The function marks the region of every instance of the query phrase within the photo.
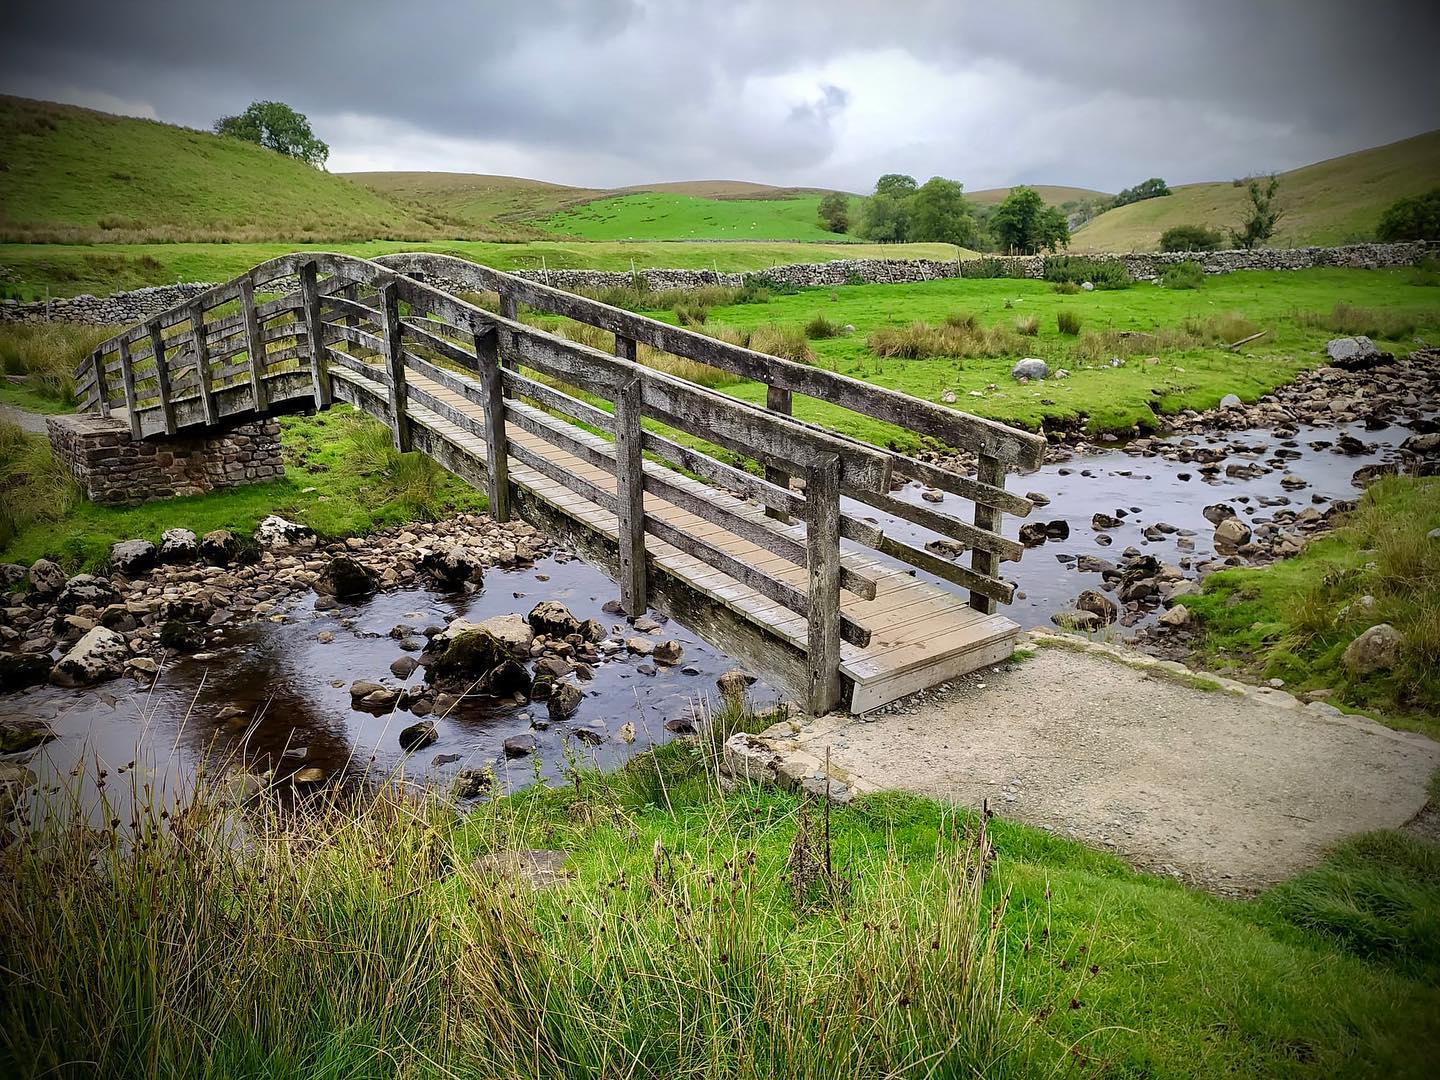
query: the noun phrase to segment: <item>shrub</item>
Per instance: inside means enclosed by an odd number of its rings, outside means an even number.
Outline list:
[[[1081,290],[1080,285],[1074,282],[1066,281],[1058,282],[1053,285],[1053,291],[1059,294],[1066,295],[1078,294]]]
[[[1272,239],[1277,224],[1284,212],[1277,204],[1279,181],[1277,175],[1271,174],[1263,185],[1258,177],[1248,180],[1248,197],[1250,205],[1246,215],[1237,227],[1230,230],[1230,238],[1235,247],[1250,250]]]
[[[946,327],[971,331],[977,330],[979,325],[976,317],[973,313],[958,311],[947,313],[944,320]]]
[[[1079,314],[1067,309],[1061,309],[1056,313],[1057,327],[1061,334],[1070,335],[1078,335],[1081,327],[1081,318]]]
[[[1121,206],[1158,197],[1169,196],[1171,191],[1163,178],[1153,177],[1131,188],[1122,189],[1115,198],[1115,206]]]
[[[1388,242],[1413,241],[1423,240],[1432,242],[1440,241],[1440,186],[1424,194],[1399,199],[1384,211],[1376,231],[1377,239]]]
[[[762,272],[746,275],[742,280],[741,294],[752,296],[756,298],[744,300],[738,299],[734,303],[767,302],[772,295],[793,295],[800,291],[799,287],[777,279],[768,274]]]
[[[1162,232],[1159,243],[1159,248],[1162,252],[1175,251],[1210,251],[1219,250],[1225,241],[1220,231],[1203,225],[1193,224],[1174,226]]]
[[[807,321],[804,326],[804,334],[807,339],[826,339],[836,337],[840,332],[840,325],[833,322],[822,314],[817,314]]]
[[[1029,315],[1016,318],[1014,322],[1015,331],[1023,336],[1032,337],[1038,335],[1039,327],[1039,316]]]
[[[1123,263],[1116,259],[1101,259],[1070,255],[1052,255],[1045,258],[1043,275],[1046,281],[1077,283],[1089,281],[1098,289],[1120,289],[1133,285],[1133,279]]]
[[[1199,264],[1189,259],[1168,268],[1162,276],[1161,282],[1164,288],[1171,289],[1197,289],[1203,284],[1205,275]]]
[[[1024,276],[1018,265],[1007,259],[990,256],[965,261],[960,264],[962,278],[1015,278]]]

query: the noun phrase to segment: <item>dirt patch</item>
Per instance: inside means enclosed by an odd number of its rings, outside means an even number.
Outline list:
[[[1404,826],[1426,807],[1428,778],[1440,767],[1440,743],[1327,708],[1301,707],[1291,696],[1217,680],[1208,691],[1151,658],[1050,646],[1029,659],[983,670],[925,698],[872,718],[825,717],[797,730],[770,729],[751,762],[768,760],[771,774],[816,791],[828,749],[834,787],[855,792],[897,788],[976,808],[986,801],[997,814],[1111,850],[1142,867],[1225,893],[1247,893],[1278,882],[1317,862],[1334,843],[1356,832]]]

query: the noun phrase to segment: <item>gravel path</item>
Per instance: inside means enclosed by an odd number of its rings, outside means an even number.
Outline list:
[[[1031,659],[979,672],[926,699],[873,719],[826,716],[788,738],[764,740],[788,762],[777,771],[802,779],[830,752],[832,774],[858,792],[897,788],[977,808],[986,799],[995,813],[1109,849],[1142,867],[1218,891],[1244,894],[1282,880],[1317,862],[1331,845],[1355,832],[1403,826],[1424,809],[1429,778],[1440,766],[1440,743],[1322,707],[1300,707],[1293,697],[1272,691],[1202,690],[1178,681],[1151,658],[1116,659],[1107,646],[1092,653],[1049,645]]]
[[[18,424],[25,431],[36,434],[46,434],[46,417],[42,414],[23,409],[4,403],[0,403],[0,421]]]

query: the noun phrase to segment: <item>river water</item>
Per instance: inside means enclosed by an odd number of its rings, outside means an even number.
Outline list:
[[[272,770],[281,779],[314,768],[327,777],[398,770],[445,784],[458,770],[492,765],[513,786],[562,769],[568,754],[609,767],[670,736],[665,724],[693,718],[733,661],[672,620],[654,639],[677,639],[685,647],[682,664],[667,668],[624,653],[598,666],[574,721],[603,726],[612,738],[596,746],[567,743],[568,725],[543,726],[546,708],[467,700],[446,716],[435,715],[440,740],[408,758],[398,746],[398,732],[417,718],[403,711],[375,716],[352,706],[348,688],[354,680],[389,678],[390,663],[405,654],[390,630],[402,625],[418,630],[461,616],[473,619],[529,610],[539,600],[560,600],[581,620],[594,616],[623,635],[627,630],[600,608],[617,593],[607,576],[581,560],[560,556],[524,570],[488,570],[483,590],[462,599],[415,589],[380,594],[361,603],[317,612],[313,595],[297,596],[278,610],[283,619],[236,627],[202,658],[183,658],[169,665],[150,687],[119,680],[82,692],[43,687],[0,701],[0,710],[46,719],[59,735],[29,762],[47,784],[94,763],[163,789],[192,776],[209,754],[254,772]],[[1299,429],[1293,440],[1260,430],[1193,439],[1193,445],[1228,449],[1227,463],[1261,463],[1272,470],[1256,478],[1205,477],[1196,465],[1118,450],[1078,456],[1011,481],[1013,490],[1042,493],[1051,500],[1028,520],[1067,522],[1070,537],[1035,547],[1002,571],[1018,582],[1019,596],[1006,612],[1024,626],[1045,624],[1083,589],[1098,587],[1098,575],[1077,573],[1074,559],[1089,552],[1114,562],[1131,545],[1168,563],[1195,566],[1213,555],[1213,527],[1201,514],[1206,504],[1228,502],[1253,524],[1264,523],[1278,507],[1326,509],[1334,500],[1357,497],[1350,475],[1363,464],[1392,460],[1408,431],[1398,426],[1372,432],[1358,426]],[[924,530],[853,503],[846,509],[919,546],[936,537]],[[506,760],[501,744],[510,735],[531,731],[534,717],[542,722],[535,756]],[[1097,510],[1124,518],[1107,546],[1090,524]],[[1343,430],[1365,443],[1365,454],[1341,455],[1328,448]],[[1289,492],[1279,483],[1286,472],[1302,476],[1309,486]],[[1146,539],[1141,530],[1162,522],[1176,530],[1160,539]],[[777,698],[762,680],[752,690],[759,705]],[[634,742],[616,739],[625,723],[634,724]],[[898,496],[919,503],[921,490],[913,484]],[[219,716],[231,706],[242,711],[233,721]],[[1021,523],[1007,518],[1007,531],[1015,536]]]

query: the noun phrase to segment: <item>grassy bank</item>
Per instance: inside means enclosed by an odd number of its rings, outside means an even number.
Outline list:
[[[359,242],[0,244],[0,284],[16,298],[31,299],[87,293],[106,295],[111,292],[179,281],[224,281],[263,261],[297,250],[338,251],[364,257],[408,251],[428,251],[449,254],[501,269],[577,268],[627,271],[652,267],[757,271],[781,264],[864,258],[908,258],[955,259],[957,249],[947,244],[874,245],[870,244],[778,242],[597,242],[537,241],[521,243],[379,240]]]
[[[1426,535],[1440,526],[1440,478],[1390,478],[1372,485],[1342,527],[1309,545],[1297,556],[1260,569],[1228,570],[1208,578],[1203,594],[1185,600],[1205,630],[1200,652],[1207,667],[1263,678],[1283,678],[1292,692],[1321,688],[1335,689],[1335,703],[1373,712],[1440,738],[1440,542]],[[1399,664],[1391,671],[1353,678],[1341,662],[1346,647],[1369,626],[1389,622],[1406,637]]]
[[[708,752],[676,743],[605,777],[586,770],[478,808],[456,825],[449,805],[394,795],[322,800],[301,815],[272,806],[237,822],[212,800],[135,813],[141,844],[126,844],[115,830],[48,828],[0,853],[0,961],[15,981],[0,1001],[0,1052],[7,1074],[39,1076],[78,1066],[108,1075],[811,1077],[1124,1075],[1154,1077],[1423,1075],[1438,1048],[1440,860],[1433,845],[1390,833],[1358,838],[1318,869],[1254,901],[1223,901],[1129,870],[1117,860],[1045,833],[898,796],[872,797],[827,816],[790,795],[746,787],[720,794]],[[474,865],[475,856],[530,846],[562,849],[567,878],[539,894]]]
[[[819,194],[786,199],[714,199],[664,192],[646,192],[590,201],[560,211],[535,223],[548,231],[581,239],[602,241],[688,239],[834,242],[847,239],[821,228],[818,216]]]
[[[62,468],[53,461],[44,438],[25,435],[11,424],[0,425],[0,448],[6,463],[0,466],[0,561],[28,563],[39,557],[55,558],[71,570],[98,566],[116,541],[137,537],[158,541],[166,527],[187,527],[200,534],[220,527],[247,534],[265,517],[275,513],[310,526],[325,538],[357,535],[404,522],[486,507],[484,495],[420,453],[401,455],[392,450],[389,431],[378,422],[343,405],[313,417],[289,416],[280,419],[287,472],[283,480],[197,496],[166,500],[126,509],[101,507],[85,501]]]

